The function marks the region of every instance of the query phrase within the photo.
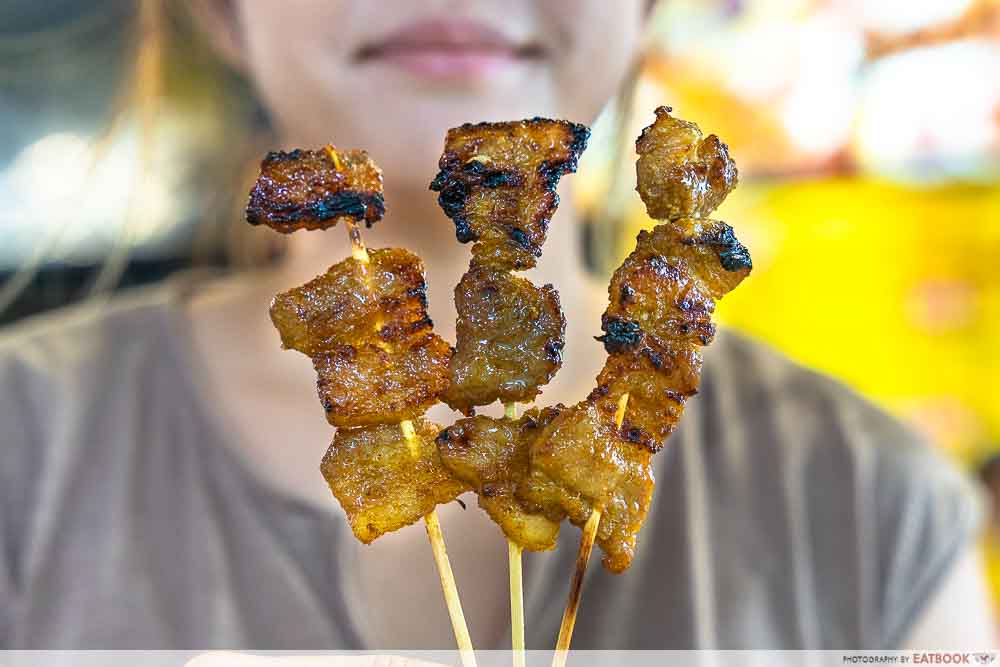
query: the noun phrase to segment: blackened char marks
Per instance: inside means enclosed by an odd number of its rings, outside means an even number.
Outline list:
[[[723,268],[729,272],[748,271],[752,269],[752,261],[749,251],[737,238],[732,227],[727,224],[721,222],[713,227],[707,229],[699,236],[682,242],[689,245],[706,245],[711,247],[716,253]]]
[[[313,151],[299,149],[289,152],[270,152],[262,161],[259,176],[251,191],[246,211],[246,220],[253,225],[266,225],[282,233],[289,233],[301,229],[325,229],[335,225],[340,219],[349,219],[370,226],[382,218],[385,212],[381,172],[364,151],[336,152],[333,148]]]
[[[575,171],[580,155],[585,148],[589,132],[586,126],[540,118],[514,122],[467,124],[449,131],[439,165],[439,172],[429,187],[437,192],[439,205],[456,226],[456,238],[463,243],[474,242],[473,253],[479,263],[510,270],[528,269],[536,263],[546,236],[548,225],[559,201],[555,191],[561,175]]]
[[[622,351],[628,348],[633,348],[639,344],[643,337],[642,327],[636,322],[617,317],[605,316],[602,319],[602,329],[606,334],[595,338],[604,344],[606,351],[610,354]]]

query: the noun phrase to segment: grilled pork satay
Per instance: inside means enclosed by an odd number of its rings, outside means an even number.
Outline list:
[[[694,217],[710,214],[734,186],[738,175],[725,146],[714,137],[703,141],[696,125],[670,117],[668,108],[659,108],[655,124],[645,129],[638,141],[637,188],[651,216],[668,217],[668,222],[638,236],[636,248],[615,272],[609,286],[609,305],[602,318],[603,342],[609,357],[588,399],[562,412],[531,442],[529,479],[517,487],[521,498],[544,508],[550,514],[558,507],[578,526],[587,521],[593,511],[601,512],[596,541],[605,553],[604,566],[618,573],[631,564],[637,535],[647,512],[653,488],[650,459],[674,429],[688,398],[698,392],[701,364],[701,347],[710,343],[716,331],[711,319],[717,300],[736,287],[751,271],[750,255],[726,223]]]
[[[533,267],[546,237],[548,224],[558,204],[557,183],[563,174],[574,172],[590,133],[586,126],[538,118],[519,122],[468,124],[449,131],[439,164],[441,171],[431,185],[446,215],[454,221],[459,242],[473,242],[471,266],[455,289],[457,341],[450,365],[450,385],[441,400],[470,416],[476,407],[502,400],[511,415],[517,402],[532,402],[561,366],[565,324],[556,290],[550,284],[540,288],[509,272]],[[540,509],[517,497],[517,488],[527,473],[529,441],[540,429],[539,414],[529,414],[519,420],[479,418],[462,420],[442,434],[438,442],[445,465],[477,490],[480,506],[496,521],[513,545],[535,551],[553,548],[557,537],[561,510],[549,518],[539,514]],[[545,413],[545,421],[555,414]]]
[[[529,476],[529,452],[531,443],[559,413],[559,409],[529,410],[518,419],[495,419],[483,416],[462,419],[440,433],[436,440],[443,464],[457,477],[472,487],[477,492],[479,504],[510,540],[524,548],[534,551],[548,550],[555,547],[559,531],[559,522],[565,514],[559,509],[552,518],[541,514],[542,508],[527,503],[517,496],[518,488]]]
[[[716,333],[711,318],[717,300],[736,287],[750,272],[751,264],[748,251],[734,236],[732,228],[722,222],[685,218],[639,233],[635,249],[613,276],[609,288],[610,303],[601,322],[605,335],[601,337],[609,356],[590,398],[602,406],[605,412],[616,409],[620,397],[627,393],[629,397],[624,416],[623,428],[632,440],[657,448],[675,428],[687,399],[697,393],[700,379],[701,358],[699,347],[710,343]]]
[[[318,393],[329,422],[337,427],[395,423],[420,416],[438,400],[438,396],[448,385],[448,363],[452,352],[449,344],[434,333],[426,311],[424,265],[418,257],[403,249],[376,249],[368,252],[368,263],[349,257],[330,268],[324,275],[275,297],[270,314],[285,346],[312,357],[318,376]]]
[[[455,289],[455,300],[458,316],[456,328],[458,345],[450,363],[451,384],[440,400],[469,415],[475,406],[490,404],[497,400],[507,403],[532,401],[561,365],[565,323],[557,291],[550,284],[539,288],[529,281],[504,271],[482,266],[473,266],[463,277]]]
[[[455,477],[441,464],[435,440],[441,426],[422,419],[413,421],[414,435],[408,439],[397,425],[382,424],[368,427],[339,429],[321,464],[322,474],[345,511],[353,532],[358,539],[367,544],[383,534],[416,522],[432,511],[439,504],[450,502],[469,488]]]
[[[401,249],[367,251],[356,223],[364,220],[369,227],[384,214],[381,173],[364,152],[339,153],[329,145],[322,150],[269,154],[262,164],[260,176],[251,193],[246,217],[251,224],[266,224],[281,232],[328,228],[343,218],[351,241],[352,257],[305,285],[275,297],[270,314],[285,347],[310,355],[319,376],[318,390],[330,423],[340,427],[321,464],[322,474],[345,511],[355,536],[364,543],[423,518],[464,667],[476,667],[473,649],[448,557],[435,506],[454,499],[467,488],[441,464],[434,439],[441,427],[418,418],[446,386],[450,346],[434,334],[427,314],[423,265],[417,257]]]
[[[452,407],[470,415],[475,407],[499,400],[509,403],[532,401],[560,367],[564,338],[564,322],[556,291],[549,285],[540,288],[523,279],[511,277],[509,271],[533,267],[546,235],[548,224],[559,202],[555,189],[562,174],[574,172],[590,133],[586,127],[568,122],[537,118],[518,122],[469,124],[449,130],[439,166],[441,170],[430,187],[440,192],[439,203],[446,214],[455,222],[458,240],[472,243],[472,265],[454,292],[458,314],[456,352],[451,361],[451,386],[442,399]]]
[[[321,467],[325,478],[344,506],[359,538],[366,541],[427,515],[437,502],[448,502],[465,488],[442,467],[433,440],[439,428],[421,420],[409,439],[399,424],[421,416],[447,386],[451,346],[434,333],[428,315],[423,261],[406,249],[365,250],[334,265],[323,275],[274,297],[269,313],[284,346],[311,357],[318,376],[317,389],[329,422],[340,429]],[[269,155],[262,164],[261,175],[251,192],[248,219],[268,223],[307,220],[318,227],[329,226],[345,215],[350,225],[359,220],[376,221],[382,214],[381,172],[363,151],[339,152],[331,148]],[[352,200],[378,203],[367,208],[345,205]],[[379,484],[384,486],[381,496],[374,491]]]
[[[637,190],[646,205],[649,216],[659,220],[673,220],[683,217],[703,217],[715,210],[736,186],[738,179],[737,168],[728,153],[728,147],[714,134],[704,138],[697,124],[671,117],[671,107],[660,107],[655,110],[656,118],[654,124],[645,128],[636,142],[636,149],[639,156],[637,163]]]
[[[315,355],[312,360],[318,377],[317,389],[329,423],[334,426],[341,427],[397,423],[420,416],[438,402],[440,393],[447,385],[448,372],[447,365],[451,350],[447,342],[433,334],[429,333],[417,339],[409,341],[404,348],[387,349],[377,345],[339,346],[328,352]]]
[[[429,187],[439,193],[439,202],[446,215],[455,222],[457,238],[461,243],[474,242],[473,255],[479,263],[510,270],[523,270],[534,266],[546,236],[548,224],[558,204],[557,186],[561,175],[576,171],[578,158],[585,148],[590,132],[585,126],[562,121],[536,118],[514,122],[466,124],[447,132],[444,152],[439,161],[440,172]]]
[[[517,488],[521,500],[538,507],[550,517],[561,514],[577,525],[582,526],[595,508],[603,512],[597,535],[597,542],[605,552],[604,566],[614,572],[621,572],[630,565],[634,552],[637,535],[649,508],[654,482],[651,467],[652,449],[629,439],[623,429],[616,427],[613,413],[607,415],[596,402],[587,400],[563,409],[531,443],[529,478]]]
[[[388,248],[368,250],[368,262],[363,262],[350,256],[333,266],[324,274],[303,285],[280,294],[273,299],[270,310],[271,319],[280,333],[283,346],[310,355],[328,351],[339,345],[357,345],[380,342],[393,345],[432,331],[432,323],[427,317],[426,289],[423,261],[406,249]]]
[[[262,161],[260,175],[251,192],[246,212],[247,221],[253,225],[264,224],[279,232],[288,233],[301,229],[325,229],[333,226],[342,219],[364,222],[369,228],[384,215],[384,206],[381,171],[363,150],[333,153],[339,163],[332,169],[330,155],[326,150],[295,150],[290,152],[270,152]]]

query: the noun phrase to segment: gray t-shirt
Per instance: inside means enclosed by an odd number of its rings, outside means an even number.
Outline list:
[[[100,308],[82,307],[35,319],[0,334],[0,648],[149,648],[366,649],[356,612],[363,604],[351,583],[356,562],[345,556],[350,532],[334,515],[282,496],[260,482],[225,441],[198,388],[180,305],[182,290],[174,283],[134,292]],[[680,428],[656,460],[657,489],[632,568],[622,575],[609,575],[593,561],[574,638],[574,649],[748,648],[880,648],[897,646],[978,527],[980,503],[960,473],[898,424],[839,384],[793,364],[763,346],[723,333],[707,351],[702,393],[690,403]],[[566,529],[557,552],[525,557],[527,647],[549,650],[557,633],[579,531]]]

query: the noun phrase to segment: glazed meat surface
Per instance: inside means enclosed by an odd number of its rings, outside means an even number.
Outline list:
[[[646,253],[637,250],[630,255],[614,273],[609,288],[612,299],[602,318],[603,341],[608,352],[616,352],[643,344],[663,347],[671,341],[709,344],[714,337],[715,327],[711,320],[715,307],[714,301],[701,281],[678,259],[654,253]]]
[[[519,270],[533,267],[546,237],[548,224],[558,204],[557,185],[561,176],[576,170],[578,158],[586,146],[590,131],[585,126],[563,121],[536,118],[517,122],[467,124],[447,131],[444,151],[439,162],[440,171],[429,187],[439,193],[439,205],[456,226],[456,236],[460,242],[475,242],[472,253],[480,263],[511,270]]]
[[[752,263],[748,249],[736,238],[733,228],[724,222],[708,219],[683,218],[655,227],[650,231],[640,233],[636,246],[638,252],[660,255],[683,260],[690,271],[703,282],[712,298],[718,300],[736,288],[750,274]]]
[[[731,227],[719,221],[684,218],[640,233],[634,250],[612,277],[609,288],[609,305],[602,320],[603,340],[609,356],[591,398],[609,410],[625,392],[629,394],[623,427],[631,439],[657,449],[674,429],[687,399],[697,393],[701,363],[700,347],[711,342],[716,330],[711,318],[717,300],[736,287],[749,273],[751,266],[749,253],[735,237]]]
[[[609,355],[605,364],[597,379],[597,386],[589,397],[603,414],[612,414],[617,410],[620,399],[625,393],[629,394],[621,428],[624,438],[658,452],[667,437],[675,430],[687,399],[696,394],[700,383],[701,355],[694,345],[679,345],[677,349],[665,348],[654,350],[646,346]]]
[[[569,408],[563,408],[532,442],[530,453],[530,472],[528,478],[517,490],[521,499],[544,510],[550,517],[562,512],[576,525],[582,526],[595,508],[603,511],[596,541],[605,553],[603,564],[610,571],[621,572],[631,564],[639,530],[649,509],[654,483],[651,465],[652,451],[643,445],[628,441],[614,423],[614,415],[605,413],[593,401],[585,401]]]
[[[637,163],[637,189],[651,218],[663,220],[673,220],[683,217],[705,217],[718,207],[738,183],[737,168],[728,153],[728,147],[715,135],[704,138],[697,124],[670,116],[671,107],[661,107],[656,110],[656,121],[643,130],[636,143],[636,149],[639,156]]]
[[[321,463],[321,471],[331,490],[343,507],[355,536],[364,543],[369,543],[381,535],[416,522],[440,504],[450,502],[469,488],[453,477],[441,463],[434,440],[441,427],[422,419],[414,422],[416,436],[411,442],[406,439],[398,425],[380,425],[339,430]]]
[[[448,387],[448,364],[451,353],[451,346],[437,335],[427,331],[421,336],[390,347],[366,344],[356,346],[344,345],[314,356],[313,361],[317,376],[318,393],[329,423],[338,427],[396,423],[419,416],[438,401],[438,395]]]
[[[531,402],[539,394],[541,386],[549,382],[561,365],[564,342],[565,321],[556,290],[550,284],[539,288],[527,280],[500,270],[474,265],[463,277],[455,289],[455,300],[458,316],[456,350],[450,365],[451,384],[441,399],[454,409],[470,414],[474,406],[487,405],[497,400],[504,402]]]
[[[270,152],[262,161],[259,176],[251,191],[245,219],[252,225],[263,224],[279,232],[288,233],[301,229],[325,229],[333,226],[341,219],[363,222],[369,227],[382,218],[384,211],[382,172],[364,151],[337,152],[330,148],[317,150],[296,150],[289,152]]]
[[[407,250],[390,248],[370,250],[368,264],[349,257],[330,268],[324,275],[275,297],[271,307],[271,317],[285,347],[311,356],[318,376],[317,389],[329,423],[340,428],[394,423],[422,415],[448,386],[451,346],[433,332],[426,310],[424,269],[422,261]]]
[[[715,301],[736,287],[750,272],[751,263],[748,251],[736,238],[731,227],[721,222],[709,220],[681,219],[640,233],[634,250],[614,273],[609,286],[609,305],[602,322],[606,347],[611,351],[636,345],[648,337],[650,345],[664,347],[672,342],[689,341],[704,345],[711,342],[716,329],[711,321]]]
[[[426,334],[433,326],[426,313],[426,290],[423,261],[405,249],[388,248],[369,251],[370,263],[366,264],[352,257],[345,259],[333,266],[324,274],[301,286],[278,295],[273,300],[270,312],[272,321],[280,334],[283,346],[311,356],[344,345],[354,346],[378,342],[391,345]]]
[[[557,510],[553,520],[517,497],[518,487],[524,483],[529,471],[529,450],[532,442],[557,412],[547,409],[527,411],[520,419],[498,419],[482,416],[462,419],[440,433],[437,438],[438,449],[443,463],[455,477],[470,485],[477,492],[479,504],[509,539],[526,549],[534,551],[548,550],[555,547],[563,511]]]

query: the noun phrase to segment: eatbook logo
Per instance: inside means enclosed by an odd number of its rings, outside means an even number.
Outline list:
[[[977,665],[987,666],[993,664],[996,658],[996,652],[918,652],[912,654],[912,663],[920,665]]]

